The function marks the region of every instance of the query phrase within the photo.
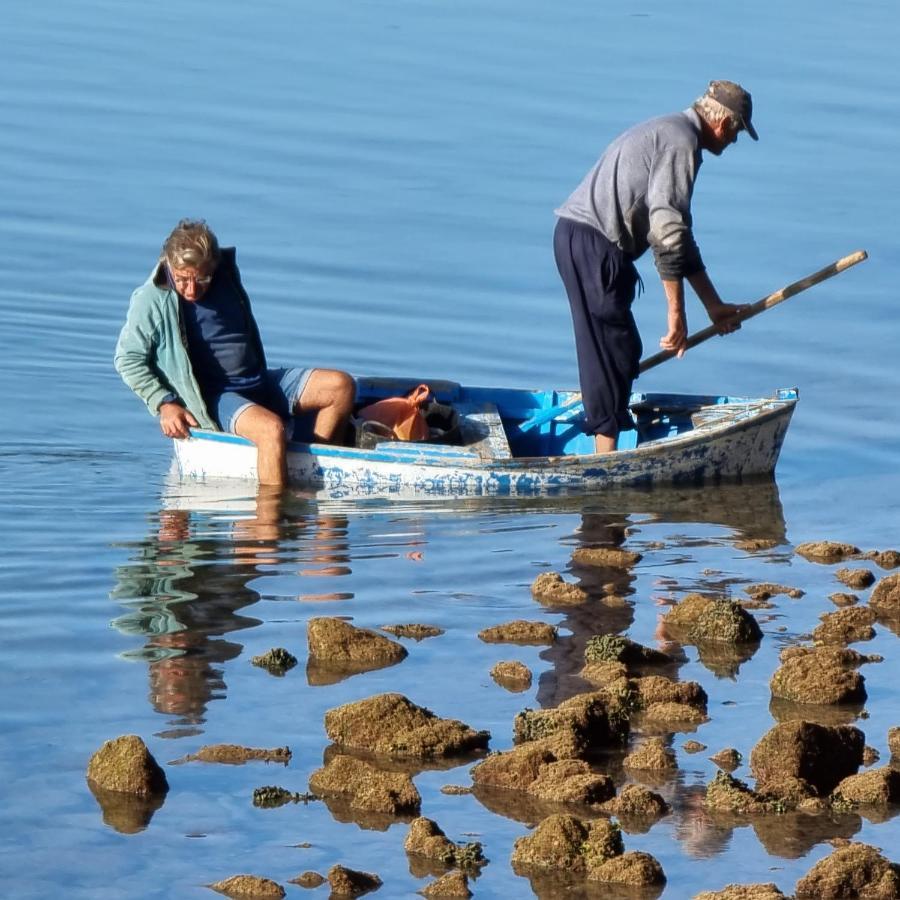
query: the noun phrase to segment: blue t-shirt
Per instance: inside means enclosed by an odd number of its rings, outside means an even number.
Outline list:
[[[198,301],[190,301],[180,298],[181,311],[192,367],[202,392],[206,398],[227,391],[242,392],[259,387],[263,382],[263,368],[253,340],[248,311],[231,279],[220,268],[214,276],[207,292]]]

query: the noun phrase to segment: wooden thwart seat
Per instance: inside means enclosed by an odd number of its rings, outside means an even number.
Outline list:
[[[459,416],[461,437],[463,445],[470,449],[475,450],[481,458],[510,459],[512,455],[508,439],[496,405],[492,403],[463,403],[457,402],[454,406]]]

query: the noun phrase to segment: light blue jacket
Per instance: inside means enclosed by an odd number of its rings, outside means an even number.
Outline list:
[[[159,407],[167,395],[174,394],[195,417],[202,429],[220,430],[208,411],[192,368],[181,319],[178,294],[168,286],[163,265],[159,263],[145,282],[131,296],[126,322],[120,333],[115,352],[114,365],[124,381],[143,401],[153,415],[159,415]],[[265,357],[255,321],[250,310],[249,299],[241,284],[235,260],[235,248],[223,248],[217,272],[222,271],[231,277],[240,299],[246,306],[251,329],[248,339],[255,342],[264,368]]]

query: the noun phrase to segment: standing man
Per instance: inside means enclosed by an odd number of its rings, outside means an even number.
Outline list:
[[[285,420],[296,414],[307,414],[312,420],[311,439],[331,444],[342,440],[355,396],[355,381],[345,371],[311,368],[268,369],[259,332],[235,262],[235,248],[219,248],[218,241],[204,221],[183,220],[178,223],[163,245],[161,257],[147,281],[133,292],[126,321],[116,346],[115,367],[126,383],[159,419],[162,433],[171,438],[187,438],[191,427],[228,431],[249,439],[257,446],[258,472],[260,484],[283,485],[287,478]]]
[[[691,199],[703,149],[718,157],[744,131],[758,141],[752,122],[752,97],[738,84],[728,81],[712,81],[704,94],[687,110],[638,124],[614,140],[574,192],[555,213],[559,217],[554,236],[555,257],[571,306],[587,432],[595,435],[596,453],[614,451],[619,431],[634,428],[627,409],[633,381],[638,375],[642,344],[631,309],[640,278],[634,263],[650,246],[668,305],[668,328],[659,346],[683,356],[688,336],[684,304],[684,280],[688,281],[721,334],[740,328],[735,315],[747,307],[722,301],[707,273],[692,232]]]

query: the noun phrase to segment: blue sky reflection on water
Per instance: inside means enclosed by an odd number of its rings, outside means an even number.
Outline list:
[[[646,553],[631,582],[633,606],[604,624],[651,643],[661,602],[688,589],[740,590],[749,580],[801,583],[807,599],[780,603],[763,625],[767,639],[734,679],[718,677],[691,653],[679,677],[699,680],[710,693],[711,721],[699,734],[711,751],[731,743],[746,753],[771,723],[767,684],[782,644],[812,630],[837,586],[832,571],[792,557],[790,545],[827,536],[878,549],[897,544],[900,428],[890,399],[897,395],[895,165],[900,105],[893,83],[899,17],[894,3],[868,0],[842,16],[806,1],[730,9],[706,2],[615,7],[601,4],[352,2],[343,4],[86,3],[19,4],[5,12],[5,50],[0,62],[0,313],[0,361],[6,417],[0,447],[3,546],[0,773],[12,788],[0,816],[0,869],[22,897],[204,897],[203,884],[244,869],[285,880],[339,862],[381,873],[384,896],[412,896],[426,883],[408,873],[401,825],[377,832],[340,821],[323,805],[257,812],[248,801],[254,786],[281,781],[299,791],[322,759],[325,709],[388,689],[492,731],[497,750],[510,746],[512,717],[524,706],[552,703],[574,664],[568,649],[514,648],[536,674],[530,693],[502,693],[486,676],[499,651],[474,639],[480,627],[513,618],[568,618],[536,607],[527,586],[545,568],[571,574],[570,549],[600,528],[630,527],[626,543]],[[300,496],[274,527],[265,525],[247,492],[180,517],[171,508],[191,504],[166,481],[169,453],[154,424],[111,369],[112,349],[130,291],[144,278],[166,233],[181,215],[203,215],[238,256],[272,360],[510,386],[575,385],[576,373],[567,307],[550,252],[553,212],[616,133],[641,118],[686,107],[713,76],[739,80],[752,91],[760,143],[745,141],[703,165],[693,205],[699,242],[714,280],[730,300],[754,300],[861,247],[869,261],[642,379],[640,388],[756,395],[797,384],[802,398],[784,448],[776,490],[633,499],[605,507],[597,501],[331,509]],[[127,836],[105,824],[82,779],[86,758],[104,739],[141,733],[162,763],[216,740],[294,749],[289,769],[166,767],[173,788],[145,831]],[[625,842],[658,855],[669,877],[668,899],[735,881],[774,880],[786,893],[828,846],[761,835],[748,826],[707,832],[686,811]],[[332,685],[310,685],[305,668],[305,621],[312,615],[345,615],[370,628],[392,621],[429,621],[447,629],[443,637],[411,645],[404,664]],[[456,839],[476,831],[492,861],[474,887],[477,897],[525,896],[529,886],[508,869],[510,846],[526,825],[438,788],[469,778],[465,767],[417,775],[424,811]],[[884,627],[861,649],[887,658],[866,669],[870,718],[857,723],[887,761],[885,734],[896,705],[896,634]],[[664,303],[649,260],[639,262],[648,289],[635,308],[648,350],[664,330]],[[688,811],[715,770],[705,758],[680,755],[681,781],[665,788]],[[302,657],[295,674],[275,681],[248,664],[249,657],[283,642]],[[879,823],[844,822],[849,834],[886,848],[899,845],[896,820]],[[760,530],[776,536],[775,550],[749,555],[735,541]],[[688,322],[702,328],[701,307],[692,299]]]

